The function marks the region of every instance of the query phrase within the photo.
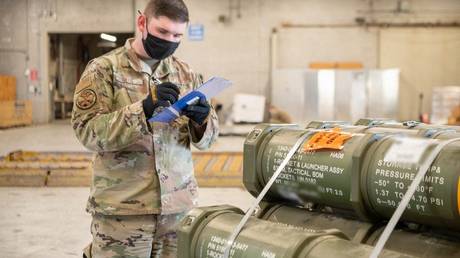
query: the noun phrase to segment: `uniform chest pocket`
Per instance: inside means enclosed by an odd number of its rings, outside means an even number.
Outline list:
[[[113,84],[117,101],[124,103],[129,102],[129,104],[144,99],[147,94],[148,93],[143,81],[142,78],[133,78],[123,74],[114,74]]]

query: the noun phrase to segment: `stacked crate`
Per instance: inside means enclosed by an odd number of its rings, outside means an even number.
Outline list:
[[[4,75],[0,75],[0,128],[5,128],[24,125],[30,125],[32,122],[32,106],[30,100],[16,100],[16,79],[14,76]]]
[[[456,109],[460,104],[460,86],[446,86],[444,87],[434,87],[432,97],[431,123],[436,124],[445,124],[449,123],[449,117],[458,115],[458,111]],[[454,119],[450,119],[452,124],[457,124],[452,121]]]

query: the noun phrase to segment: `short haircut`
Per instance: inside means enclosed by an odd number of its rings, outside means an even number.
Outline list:
[[[189,21],[189,16],[188,9],[183,0],[150,0],[145,8],[144,13],[147,17],[153,17],[157,18],[161,16],[164,16],[174,21],[179,22],[184,22],[184,23]]]

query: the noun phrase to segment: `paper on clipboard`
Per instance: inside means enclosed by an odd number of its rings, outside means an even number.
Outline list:
[[[168,123],[173,120],[180,116],[182,110],[187,106],[196,103],[200,98],[204,98],[208,100],[217,95],[222,91],[232,85],[230,81],[220,77],[213,77],[201,85],[201,86],[185,95],[170,107],[166,108],[148,120],[150,122],[159,122]]]

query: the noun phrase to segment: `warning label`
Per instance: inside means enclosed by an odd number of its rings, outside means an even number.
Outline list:
[[[342,150],[344,145],[346,141],[352,137],[352,134],[344,132],[341,132],[341,128],[335,128],[331,131],[322,131],[315,134],[306,142],[303,148],[305,152],[313,151],[323,149],[338,150]]]

